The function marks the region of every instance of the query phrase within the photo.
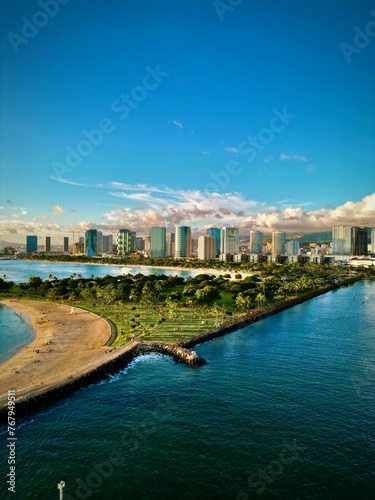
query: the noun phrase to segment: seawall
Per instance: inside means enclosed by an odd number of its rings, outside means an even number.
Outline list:
[[[269,311],[254,314],[250,314],[241,320],[235,321],[231,324],[199,334],[187,340],[182,340],[176,344],[180,346],[189,349],[199,344],[204,343],[240,329],[260,320],[295,306],[317,296],[327,293],[344,285],[350,285],[354,283],[337,284],[331,285],[323,290],[315,291],[301,297],[294,298],[282,304],[273,306]]]
[[[18,418],[44,409],[53,404],[62,398],[80,389],[100,381],[112,374],[115,374],[126,367],[135,357],[152,353],[157,353],[171,356],[176,362],[183,363],[190,366],[201,366],[207,362],[196,353],[176,344],[169,344],[157,342],[140,342],[135,344],[132,348],[123,353],[119,352],[118,356],[84,374],[32,396],[27,397],[18,401],[16,396],[16,406],[15,411]],[[7,406],[3,406],[0,410],[0,417],[7,415]]]

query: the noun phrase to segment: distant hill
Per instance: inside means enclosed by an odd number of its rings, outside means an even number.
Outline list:
[[[307,242],[305,243],[314,242],[331,241],[332,239],[332,231],[325,231],[321,232],[311,233],[301,235],[300,242]]]

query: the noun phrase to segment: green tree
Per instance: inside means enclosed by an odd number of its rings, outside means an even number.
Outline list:
[[[200,289],[199,289],[195,292],[195,296],[198,302],[208,304],[210,304],[216,300],[221,298],[220,292],[215,287],[211,286],[205,286],[204,288]]]

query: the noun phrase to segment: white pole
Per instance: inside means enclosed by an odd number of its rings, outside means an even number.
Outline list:
[[[57,486],[60,491],[59,492],[59,500],[63,500],[63,489],[65,486],[65,482],[63,481],[61,481]]]

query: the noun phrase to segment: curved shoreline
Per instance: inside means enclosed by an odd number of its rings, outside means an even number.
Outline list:
[[[0,299],[0,308],[2,306],[10,310],[20,318],[22,322],[24,322],[29,328],[32,333],[32,338],[27,341],[22,345],[16,348],[16,350],[2,361],[0,361],[0,366],[17,355],[20,352],[28,345],[35,340],[37,334],[36,333],[35,329],[32,327],[29,316],[7,305],[3,302]]]
[[[30,319],[30,325],[35,333],[35,337],[31,342],[1,364],[0,381],[0,406],[6,402],[7,390],[17,390],[19,402],[44,392],[54,386],[80,376],[91,370],[95,366],[104,362],[109,353],[105,349],[105,344],[112,339],[112,328],[108,321],[90,312],[75,308],[74,315],[70,306],[39,301],[10,299],[1,301],[2,305],[8,306],[18,313],[27,314]]]
[[[113,348],[110,353],[98,360],[73,378],[50,382],[49,386],[29,394],[22,394],[21,399],[17,396],[21,391],[16,392],[16,410],[19,417],[41,409],[52,404],[56,401],[80,388],[85,387],[123,369],[137,356],[153,352],[171,355],[177,361],[196,366],[206,363],[195,352],[189,351],[192,347],[209,341],[237,330],[282,311],[348,284],[334,284],[321,290],[315,291],[302,297],[297,297],[273,307],[269,310],[250,315],[240,320],[216,329],[204,332],[189,339],[174,343],[168,344],[157,342],[140,342],[136,339],[131,341],[119,348]],[[0,415],[6,412],[5,400],[0,395]],[[90,313],[98,319],[105,319]],[[88,311],[82,311],[88,315]]]
[[[203,268],[205,267],[198,268],[178,266],[149,265],[145,264],[134,265],[132,264],[105,263],[91,262],[77,262],[73,261],[63,262],[45,259],[41,260],[25,259],[12,259],[15,260],[28,262],[49,263],[59,265],[72,265],[85,266],[91,265],[96,266],[117,267],[141,269],[159,269],[163,270],[183,272],[201,274],[210,274],[219,275],[230,274],[233,281],[235,274],[241,274],[246,277],[254,274],[255,273],[239,270],[234,271],[232,270],[219,270],[212,268]]]

